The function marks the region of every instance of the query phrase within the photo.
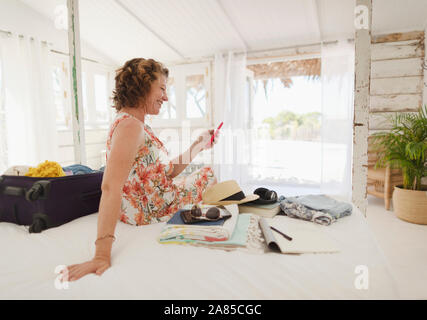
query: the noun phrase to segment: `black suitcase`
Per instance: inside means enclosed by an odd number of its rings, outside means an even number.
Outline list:
[[[51,178],[46,178],[4,175],[0,176],[0,222],[6,222],[29,226],[29,233],[38,233],[46,229],[59,226],[80,217],[94,213],[98,211],[101,194],[101,188],[103,172],[99,171],[94,173],[82,174]]]

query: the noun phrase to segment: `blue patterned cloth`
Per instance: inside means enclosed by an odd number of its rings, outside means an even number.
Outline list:
[[[304,196],[288,197],[281,196],[279,199],[282,211],[288,216],[318,223],[324,225],[328,225],[345,216],[351,215],[352,211],[352,206],[351,204],[335,200],[325,195],[302,195]]]
[[[79,164],[74,164],[66,167],[63,167],[64,172],[66,171],[70,171],[74,174],[72,175],[85,174],[96,172],[98,171],[94,170],[87,166]]]

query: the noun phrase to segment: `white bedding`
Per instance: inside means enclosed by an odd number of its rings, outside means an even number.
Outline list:
[[[55,285],[55,268],[59,265],[67,265],[83,262],[93,257],[97,220],[97,213],[73,221],[60,227],[46,230],[39,234],[29,234],[26,228],[8,223],[0,223],[0,299],[197,299],[392,299],[398,299],[399,295],[386,261],[371,232],[366,220],[355,208],[353,214],[340,220],[331,226],[320,226],[310,222],[298,221],[312,224],[314,228],[322,228],[335,240],[341,249],[340,253],[291,255],[273,253],[259,254],[236,251],[228,252],[209,248],[167,244],[159,244],[156,239],[165,223],[136,227],[119,222],[116,229],[116,241],[113,246],[112,266],[100,277],[92,274],[68,285],[68,289],[58,289]],[[355,285],[356,278],[362,275],[355,270],[359,265],[366,266],[368,271],[368,289],[357,289]],[[281,216],[274,219],[292,219]]]

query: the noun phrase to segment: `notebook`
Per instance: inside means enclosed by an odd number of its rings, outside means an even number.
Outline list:
[[[250,213],[258,215],[262,217],[266,217],[270,218],[273,217],[281,211],[280,204],[280,202],[276,202],[272,204],[255,204],[247,203],[239,205],[238,204],[239,209],[239,213]]]
[[[293,224],[291,221],[286,228],[285,225],[285,216],[281,220],[277,219],[267,222],[267,220],[263,218],[260,219],[259,224],[268,248],[273,251],[285,254],[319,253],[332,253],[340,251],[336,243],[325,234],[321,229],[310,227],[304,227],[304,224]],[[292,238],[291,242],[279,233],[271,229],[270,226],[274,227],[291,238]]]

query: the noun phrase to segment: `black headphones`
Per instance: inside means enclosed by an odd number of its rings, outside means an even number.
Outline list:
[[[269,204],[277,202],[278,197],[276,192],[274,190],[270,190],[266,188],[261,187],[259,188],[255,189],[254,194],[260,195],[258,199],[251,202],[251,203],[258,204]]]

